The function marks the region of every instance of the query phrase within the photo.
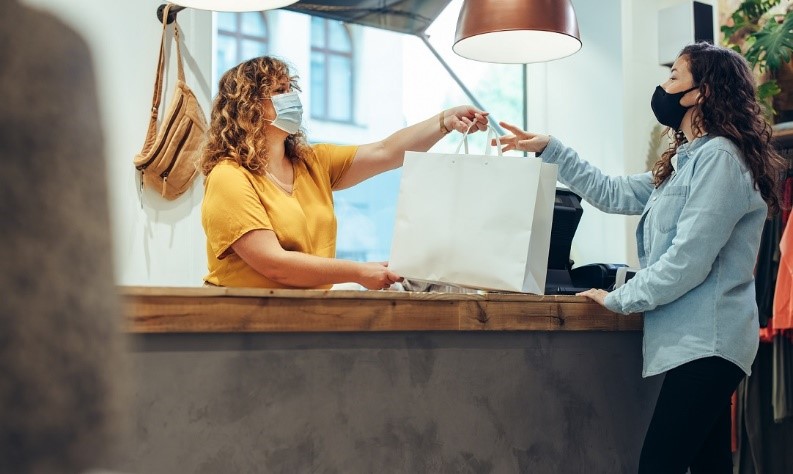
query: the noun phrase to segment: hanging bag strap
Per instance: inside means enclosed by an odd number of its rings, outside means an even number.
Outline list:
[[[163,11],[163,29],[153,93],[150,121],[143,149],[140,155],[146,155],[154,144],[157,133],[157,121],[159,114],[159,108],[162,100],[163,90],[166,40],[168,15],[172,4],[167,3]],[[176,44],[177,56],[178,80],[184,83],[185,77],[181,54],[178,27],[176,21],[173,21],[174,35],[174,40]]]

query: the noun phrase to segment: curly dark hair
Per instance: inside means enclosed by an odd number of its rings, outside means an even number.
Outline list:
[[[677,57],[686,60],[700,95],[693,114],[692,127],[696,134],[704,133],[729,138],[742,151],[746,163],[752,174],[755,188],[759,190],[769,209],[769,214],[773,216],[780,208],[780,183],[787,164],[771,145],[772,130],[762,113],[756,97],[756,85],[751,69],[744,57],[730,49],[702,42],[686,46]],[[679,132],[668,149],[655,164],[652,170],[656,187],[664,182],[672,173],[671,159],[686,138]]]
[[[271,96],[271,90],[287,79],[292,89],[300,91],[297,81],[298,76],[291,74],[289,66],[282,60],[272,57],[258,57],[243,62],[224,73],[219,82],[218,93],[213,103],[208,138],[201,160],[201,170],[206,176],[222,160],[233,160],[253,173],[261,175],[266,171],[268,156],[267,136],[264,125],[264,99]],[[306,140],[305,133],[301,130],[288,136],[285,142],[285,154],[290,161],[305,160],[314,153]]]

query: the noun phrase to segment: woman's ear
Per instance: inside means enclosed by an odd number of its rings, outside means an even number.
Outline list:
[[[696,93],[693,98],[693,103],[690,105],[699,105],[705,102],[705,98],[709,96],[709,88],[707,84],[704,84],[704,90],[699,88],[692,92]]]
[[[704,102],[705,98],[709,97],[710,93],[710,88],[708,84],[707,83],[703,85],[704,87],[704,93],[702,89],[698,91],[699,93],[697,101],[699,103]]]

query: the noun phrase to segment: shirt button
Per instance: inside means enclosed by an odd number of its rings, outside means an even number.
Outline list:
[[[656,196],[652,198],[653,201],[657,200],[657,196]]]

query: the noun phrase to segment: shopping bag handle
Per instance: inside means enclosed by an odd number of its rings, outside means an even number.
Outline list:
[[[503,156],[502,148],[498,132],[489,123],[487,126],[487,138],[485,151],[484,155],[489,156],[491,153],[491,148],[490,144],[494,138],[496,142],[497,156]],[[467,138],[472,128],[476,122],[472,122],[463,134],[463,136],[454,153],[459,154],[462,146],[466,155],[469,153]]]

